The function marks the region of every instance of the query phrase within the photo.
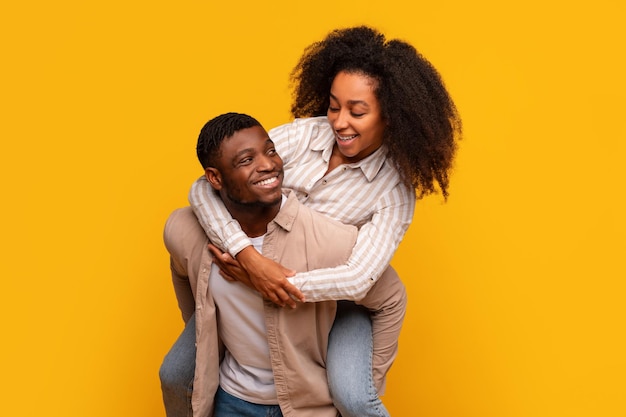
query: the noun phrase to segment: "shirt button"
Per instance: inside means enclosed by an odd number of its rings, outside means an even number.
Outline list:
[[[323,183],[324,185],[327,184],[327,180],[323,180]]]

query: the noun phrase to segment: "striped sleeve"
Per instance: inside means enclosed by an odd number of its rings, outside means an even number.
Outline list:
[[[383,196],[378,196],[372,193],[368,194],[373,201],[365,201],[361,203],[374,205],[374,214],[370,222],[363,225],[359,230],[357,241],[351,256],[346,265],[297,274],[289,280],[303,292],[308,302],[312,302],[332,300],[348,300],[359,301],[364,297],[389,264],[398,246],[411,222],[415,205],[415,197],[414,190],[399,184]]]
[[[251,245],[252,243],[248,237],[242,230],[239,224],[230,214],[217,194],[215,194],[207,179],[203,176],[193,183],[188,196],[189,201],[198,220],[202,227],[213,244],[228,252],[234,257],[242,250],[246,247]]]
[[[289,123],[278,126],[269,130],[268,134],[270,138],[274,143],[277,152],[283,161],[285,171],[289,171],[294,166],[301,162],[301,158],[307,153],[312,138],[317,136],[319,129],[319,125],[325,123],[325,119],[315,118],[309,118],[307,119],[296,119]]]

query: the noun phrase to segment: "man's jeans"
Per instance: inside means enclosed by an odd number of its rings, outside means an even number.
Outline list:
[[[236,397],[226,392],[220,386],[215,398],[215,410],[214,417],[284,417],[278,405],[263,405],[251,403]]]

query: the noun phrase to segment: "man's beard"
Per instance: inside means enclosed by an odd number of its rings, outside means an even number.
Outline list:
[[[255,201],[249,202],[241,200],[237,197],[233,196],[231,193],[227,193],[228,199],[233,203],[243,208],[267,208],[272,207],[280,203],[282,199],[282,195],[278,197],[272,201]]]

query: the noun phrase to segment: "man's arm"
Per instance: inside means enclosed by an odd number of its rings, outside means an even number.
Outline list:
[[[188,276],[180,272],[174,259],[170,257],[170,267],[174,289],[180,311],[181,311],[184,322],[187,323],[195,311],[195,301]]]
[[[199,226],[195,217],[190,208],[175,209],[166,222],[163,234],[164,243],[170,255],[170,267],[173,285],[179,307],[185,324],[193,314],[195,310],[194,286],[196,283],[190,281],[190,269],[199,267],[202,252],[208,243],[206,236]],[[191,265],[194,261],[199,265]]]

